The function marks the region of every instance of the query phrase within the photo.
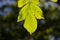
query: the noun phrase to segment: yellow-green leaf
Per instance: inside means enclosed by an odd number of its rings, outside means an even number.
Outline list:
[[[20,0],[18,1],[18,7],[21,7],[24,6],[23,8],[21,9],[21,11],[19,12],[19,15],[17,20],[17,22],[25,20],[25,22],[24,22],[24,27],[30,34],[34,33],[36,30],[37,29],[37,20],[36,20],[36,17],[37,19],[44,19],[41,8],[36,5],[40,4],[39,0]],[[26,5],[25,5],[26,4]],[[24,5],[25,5],[25,6]]]
[[[40,4],[39,0],[31,0],[31,2],[38,5],[39,4]]]
[[[28,0],[18,0],[18,7],[21,7],[28,3]]]
[[[26,5],[19,11],[19,15],[17,21],[18,22],[24,20],[27,14],[28,4]]]
[[[41,9],[41,8],[32,3],[30,6],[32,12],[36,17],[38,19],[44,19],[42,10]]]
[[[33,14],[30,12],[29,12],[26,17],[24,25],[24,28],[31,34],[36,31],[37,27],[37,21]]]
[[[50,0],[53,2],[57,2],[57,0]]]
[[[18,7],[21,7],[28,3],[29,5],[30,2],[36,4],[40,4],[39,0],[18,0]]]

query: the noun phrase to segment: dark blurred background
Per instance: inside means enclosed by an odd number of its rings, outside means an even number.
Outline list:
[[[41,4],[38,6],[42,9],[45,19],[43,20],[38,20],[38,27],[36,31],[31,35],[28,33],[26,29],[24,29],[23,25],[24,21],[20,22],[17,22],[17,16],[18,18],[20,8],[17,7],[17,1],[19,0],[0,0],[0,40],[60,40],[60,1],[58,0],[59,1],[55,3],[50,1],[51,0],[40,0]]]

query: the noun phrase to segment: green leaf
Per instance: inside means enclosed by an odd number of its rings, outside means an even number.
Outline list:
[[[32,12],[36,17],[38,19],[44,19],[42,10],[41,9],[41,8],[32,3],[30,6]]]
[[[39,0],[31,0],[31,2],[37,5],[40,4]]]
[[[28,3],[28,0],[19,0],[18,3],[18,7],[21,7]]]
[[[40,4],[39,0],[19,0],[18,3],[18,7],[21,7],[28,3],[29,5],[30,2],[36,4],[36,5]]]
[[[26,5],[19,11],[19,15],[17,21],[17,22],[22,21],[24,20],[27,14],[28,4]]]
[[[42,12],[41,8],[40,8],[37,5],[40,4],[39,0],[20,0],[18,1],[18,7],[22,7],[23,5],[24,7],[21,9],[21,11],[19,12],[19,16],[18,16],[17,22],[25,20],[24,24],[24,27],[30,34],[34,33],[36,30],[37,29],[37,20],[36,20],[36,17],[37,19],[44,19],[43,14],[42,14],[43,12]],[[23,1],[25,1],[24,3]],[[25,4],[26,4],[26,5]],[[25,6],[24,5],[25,5]]]
[[[37,28],[37,21],[33,14],[29,11],[29,12],[26,17],[24,25],[24,27],[31,35],[34,31],[35,33],[35,31]]]

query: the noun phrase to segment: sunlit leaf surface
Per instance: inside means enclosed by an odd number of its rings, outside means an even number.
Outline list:
[[[28,4],[24,6],[21,10],[20,12],[19,10],[19,14],[17,22],[24,20],[27,14]]]
[[[32,5],[30,7],[32,12],[36,17],[38,19],[44,19],[43,14],[41,13],[43,13],[41,9],[42,8],[40,8],[34,4],[30,4]]]
[[[43,12],[42,12],[41,8],[37,6],[40,3],[39,0],[26,0],[24,1],[24,0],[20,0],[18,1],[18,7],[21,7],[24,6],[19,12],[19,15],[17,20],[17,22],[25,20],[25,22],[24,22],[24,28],[31,34],[34,33],[36,30],[37,29],[37,20],[36,19],[44,19],[43,14],[42,14]],[[26,4],[26,5],[25,4]],[[25,5],[25,6],[24,5]]]
[[[39,4],[40,4],[39,0],[31,0],[31,2],[38,5]]]
[[[28,3],[28,0],[19,0],[18,3],[18,7],[21,7]]]
[[[27,14],[24,25],[24,28],[27,29],[27,30],[31,35],[34,31],[35,33],[35,31],[37,28],[37,21],[35,17],[29,12],[29,14]]]

